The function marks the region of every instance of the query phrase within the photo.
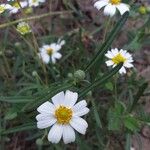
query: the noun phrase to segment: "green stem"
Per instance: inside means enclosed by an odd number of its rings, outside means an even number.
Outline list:
[[[14,25],[21,22],[35,20],[40,19],[44,17],[52,16],[56,15],[67,14],[74,12],[72,11],[54,11],[56,12],[51,12],[40,15],[30,17],[26,18],[22,18],[11,22],[5,23],[0,25],[0,30],[2,28],[6,28],[6,27]]]
[[[109,79],[115,74],[119,71],[122,66],[122,64],[119,64],[119,65],[112,69],[112,70],[105,74],[101,77],[100,77],[94,82],[89,86],[84,88],[81,92],[79,96],[80,97],[84,96],[86,94],[91,90],[92,90],[96,87],[103,84],[104,83]]]

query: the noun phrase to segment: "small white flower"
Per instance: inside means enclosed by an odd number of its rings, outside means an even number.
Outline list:
[[[48,140],[53,143],[57,143],[63,138],[64,143],[67,144],[75,141],[75,134],[74,129],[80,133],[84,135],[88,126],[87,122],[83,119],[81,117],[89,112],[89,109],[86,107],[87,105],[86,101],[84,100],[81,101],[76,104],[75,104],[78,98],[78,94],[74,92],[67,90],[65,94],[64,93],[63,91],[55,95],[52,99],[53,105],[51,102],[47,101],[37,108],[37,110],[40,114],[39,113],[36,117],[37,121],[37,127],[40,129],[48,128],[48,127],[52,126],[48,134]]]
[[[40,50],[40,53],[38,54],[40,58],[41,58],[43,62],[47,64],[51,61],[52,63],[56,63],[56,59],[60,59],[62,56],[59,52],[59,51],[65,43],[65,42],[63,39],[61,42],[59,39],[57,43],[53,43],[49,45],[43,45],[42,48],[38,49]]]
[[[17,25],[17,30],[20,34],[24,35],[29,33],[32,32],[32,31],[28,23],[24,22],[22,22]]]
[[[47,0],[29,0],[29,6],[32,7],[32,6],[36,7],[40,5],[40,3],[43,3]]]
[[[11,8],[11,5],[7,4],[0,4],[0,14],[4,12],[6,10]]]
[[[135,150],[135,148],[133,147],[131,147],[130,150]]]
[[[126,69],[124,68],[129,68],[133,67],[133,60],[132,55],[125,50],[121,49],[122,50],[118,50],[116,47],[115,49],[111,49],[111,51],[108,51],[105,55],[106,57],[110,59],[111,60],[106,61],[106,65],[108,66],[112,66],[114,67],[120,63],[123,63],[123,65],[119,71],[120,74],[124,74],[126,73]]]
[[[125,4],[126,3],[121,3],[121,0],[100,0],[96,2],[95,1],[94,7],[95,7],[99,10],[104,7],[105,7],[104,10],[104,14],[108,16],[112,16],[111,17],[115,15],[117,8],[122,16],[126,11],[129,11],[129,5]]]
[[[19,6],[18,2],[13,2],[13,3],[9,9],[10,10],[10,14],[15,14],[16,13],[22,8],[24,8],[28,6],[28,3],[25,1],[22,2],[21,1]],[[20,7],[21,4],[21,8]]]

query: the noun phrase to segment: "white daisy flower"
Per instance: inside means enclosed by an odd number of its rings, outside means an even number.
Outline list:
[[[7,4],[0,4],[0,14],[4,12],[6,10],[11,8],[11,5]]]
[[[43,3],[47,0],[29,0],[29,6],[32,7],[32,6],[36,7],[40,5],[40,3]]]
[[[48,128],[48,127],[52,126],[48,134],[48,140],[53,143],[57,143],[63,138],[64,143],[67,144],[75,141],[75,133],[74,129],[80,133],[84,135],[88,126],[87,122],[83,119],[81,117],[89,112],[89,109],[86,107],[87,105],[86,101],[84,100],[81,101],[76,104],[75,104],[78,98],[78,94],[74,92],[67,90],[65,94],[64,93],[63,91],[57,94],[53,97],[52,98],[52,103],[48,101],[44,103],[40,106],[37,109],[37,110],[40,114],[39,113],[36,117],[37,121],[37,127],[40,129]]]
[[[10,14],[15,14],[16,13],[21,9],[18,3],[19,2],[13,2],[13,3],[9,9],[10,10]],[[25,1],[21,2],[20,3],[21,7],[24,8],[28,6],[28,3]]]
[[[115,49],[111,49],[111,51],[108,51],[105,55],[106,57],[110,59],[111,60],[106,61],[106,65],[108,66],[112,66],[114,67],[120,63],[123,63],[123,65],[119,71],[120,74],[124,74],[126,73],[126,69],[124,68],[129,68],[133,67],[133,60],[132,55],[125,50],[121,49],[122,50],[118,50],[116,47]]]
[[[121,3],[121,0],[100,0],[96,2],[95,1],[94,7],[95,7],[99,10],[104,7],[105,7],[104,10],[104,14],[108,16],[112,16],[111,17],[115,15],[117,8],[122,16],[126,11],[129,11],[129,5],[124,3]]]
[[[60,59],[62,56],[59,52],[59,51],[65,43],[65,42],[63,39],[62,41],[60,40],[59,39],[57,43],[53,43],[49,45],[43,45],[42,48],[38,49],[40,50],[40,53],[38,54],[39,56],[45,64],[47,64],[51,61],[52,63],[56,63],[56,59]]]

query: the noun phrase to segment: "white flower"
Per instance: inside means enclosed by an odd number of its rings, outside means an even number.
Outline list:
[[[22,22],[18,24],[17,27],[17,31],[23,35],[30,33],[32,31],[28,23],[24,22]]]
[[[131,147],[130,150],[135,150],[135,148],[133,147]]]
[[[117,8],[122,16],[126,11],[129,11],[129,5],[125,4],[126,3],[121,3],[121,0],[100,0],[96,2],[95,1],[94,7],[95,7],[99,10],[104,7],[105,7],[104,10],[104,14],[112,17],[113,16],[115,15],[116,11]]]
[[[28,3],[25,1],[22,2],[21,1],[19,6],[18,2],[13,2],[13,3],[9,9],[10,10],[10,14],[15,14],[16,13],[22,8],[24,8],[28,6]],[[21,8],[20,7],[21,4]]]
[[[32,6],[36,7],[40,5],[40,3],[42,3],[46,1],[47,0],[29,0],[29,6],[32,7]]]
[[[123,65],[119,71],[120,74],[126,73],[126,69],[124,68],[129,68],[133,67],[133,63],[132,65],[133,59],[130,53],[129,54],[126,50],[120,49],[122,50],[118,50],[116,47],[115,49],[111,49],[111,51],[108,51],[105,55],[106,57],[110,59],[111,60],[106,61],[106,65],[108,66],[112,66],[114,67],[120,63],[123,63]]]
[[[62,41],[60,40],[59,39],[57,43],[53,43],[49,45],[43,45],[42,48],[39,49],[40,51],[39,55],[38,53],[39,57],[43,60],[43,62],[47,64],[51,61],[53,63],[57,62],[56,61],[56,59],[60,59],[62,56],[59,52],[59,51],[65,43],[65,42],[63,39]]]
[[[80,133],[84,135],[88,126],[87,122],[83,119],[81,117],[89,112],[89,109],[86,107],[87,105],[86,101],[84,100],[81,101],[76,104],[75,104],[78,98],[78,94],[74,92],[67,90],[65,94],[64,93],[63,91],[55,95],[52,99],[53,105],[52,103],[47,101],[37,108],[37,110],[40,114],[39,113],[36,117],[37,121],[37,126],[39,129],[43,129],[52,126],[48,134],[48,140],[53,143],[58,143],[62,137],[65,144],[76,141],[75,140],[75,134],[74,129]]]
[[[4,12],[6,10],[11,8],[11,5],[7,4],[0,4],[0,14]]]

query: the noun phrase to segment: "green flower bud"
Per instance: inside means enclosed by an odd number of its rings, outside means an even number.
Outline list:
[[[72,73],[68,73],[67,77],[68,75],[68,78],[73,78],[73,74]]]
[[[42,139],[38,138],[36,141],[36,144],[40,146],[44,144],[43,143]]]
[[[139,13],[143,15],[145,15],[147,11],[146,12],[146,7],[144,6],[140,6],[139,9]]]
[[[36,71],[33,71],[32,74],[32,76],[36,77],[38,75]]]
[[[85,77],[85,72],[81,70],[77,70],[74,74],[74,77],[78,80],[83,80]]]

